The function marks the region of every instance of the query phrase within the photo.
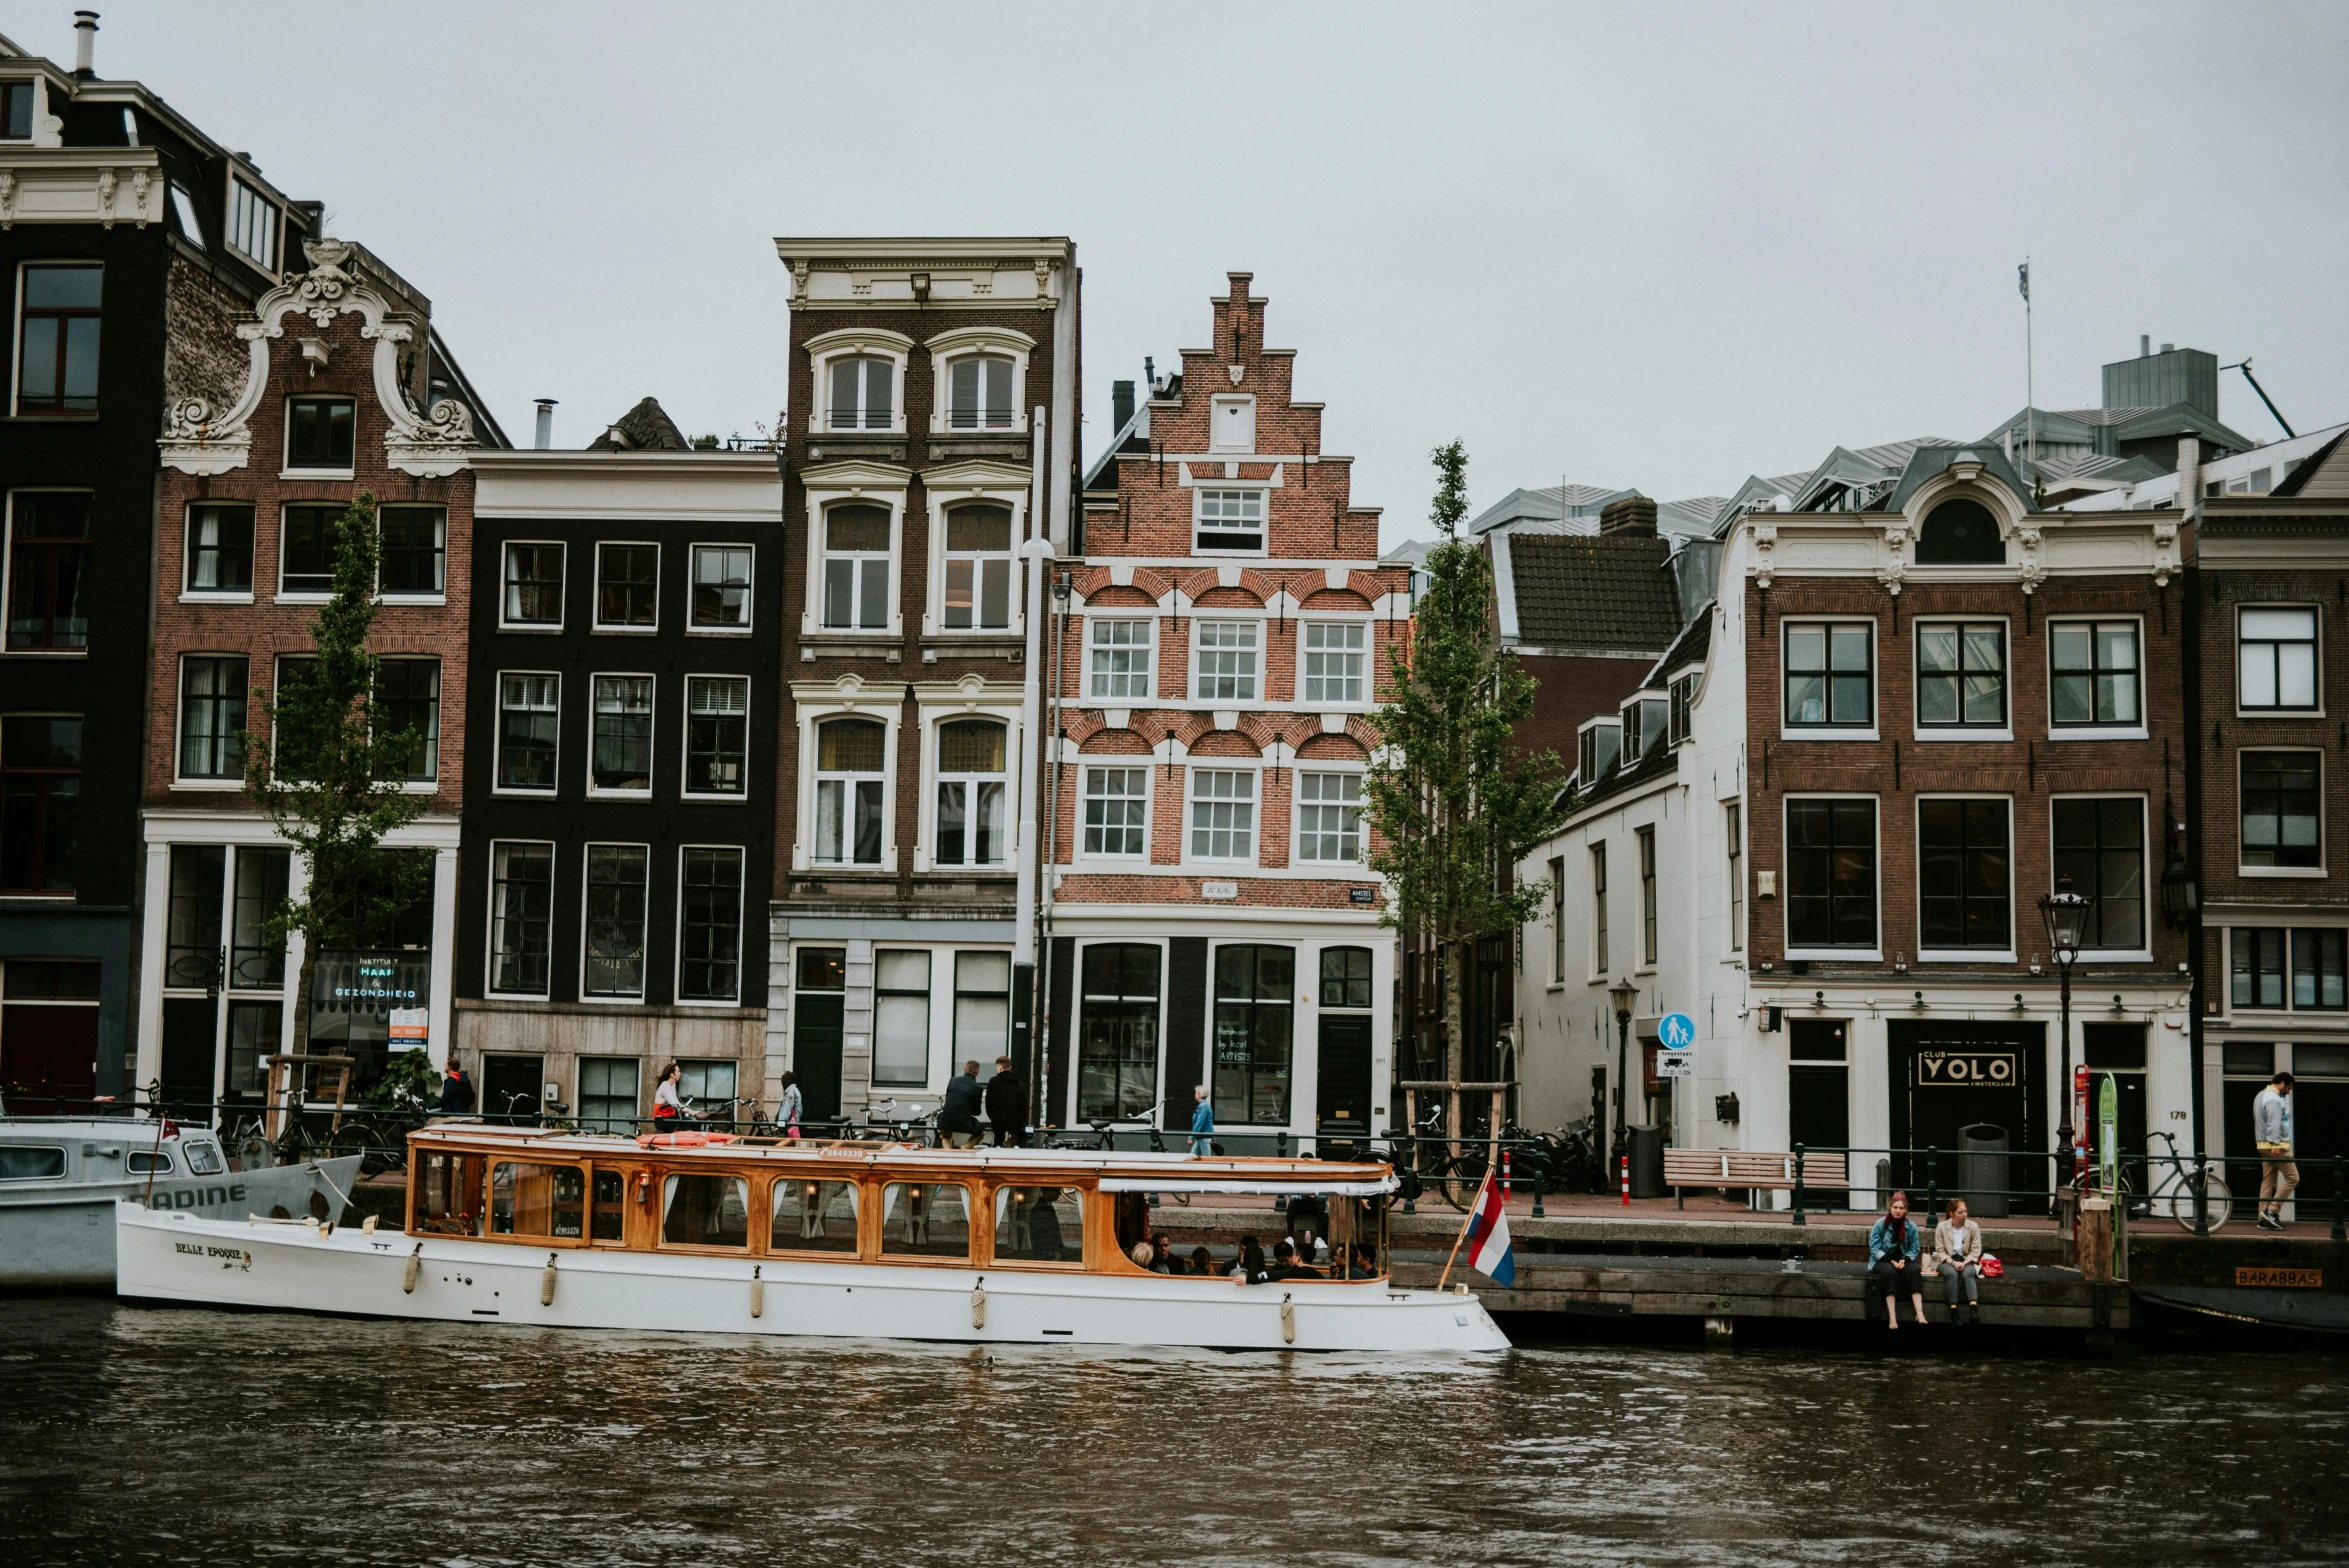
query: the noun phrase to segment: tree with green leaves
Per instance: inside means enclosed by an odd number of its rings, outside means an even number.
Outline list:
[[[294,1052],[306,1052],[316,964],[323,948],[383,945],[400,915],[424,890],[431,874],[430,858],[382,847],[385,838],[421,816],[431,797],[404,788],[421,737],[414,729],[391,730],[380,702],[380,660],[366,645],[376,615],[379,542],[374,497],[363,491],[336,523],[331,596],[309,628],[316,652],[298,661],[287,660],[276,691],[255,690],[269,733],[240,732],[249,792],[308,870],[302,896],[285,900],[265,927],[274,942],[298,933],[304,938],[295,1005]]]
[[[1470,969],[1480,938],[1513,932],[1541,909],[1549,884],[1515,880],[1518,859],[1557,829],[1567,816],[1559,761],[1553,752],[1528,753],[1517,745],[1513,727],[1531,713],[1536,683],[1496,642],[1493,577],[1483,551],[1455,536],[1467,509],[1465,448],[1456,440],[1431,454],[1439,477],[1430,515],[1444,539],[1425,560],[1426,588],[1417,600],[1407,643],[1391,654],[1392,695],[1373,718],[1380,744],[1366,781],[1372,821],[1381,841],[1370,862],[1395,890],[1385,919],[1406,937],[1432,939],[1442,954],[1446,1079],[1461,1079]]]

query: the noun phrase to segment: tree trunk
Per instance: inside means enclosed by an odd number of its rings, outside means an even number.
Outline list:
[[[1454,1159],[1458,1156],[1462,1134],[1461,1094],[1457,1086],[1463,1074],[1466,1025],[1466,961],[1473,956],[1474,943],[1453,939],[1444,954],[1445,1022],[1445,1076],[1448,1084],[1446,1128],[1449,1152]]]
[[[317,960],[317,941],[308,933],[304,933],[302,962],[299,968],[295,1006],[296,1012],[290,1048],[294,1054],[305,1054],[309,1048],[309,1032],[315,967]]]

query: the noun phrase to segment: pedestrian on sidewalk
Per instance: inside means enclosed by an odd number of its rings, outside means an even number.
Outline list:
[[[1908,1217],[1908,1201],[1904,1191],[1891,1194],[1886,1213],[1872,1225],[1869,1236],[1869,1274],[1883,1284],[1889,1329],[1898,1329],[1897,1302],[1905,1294],[1912,1300],[1915,1322],[1920,1326],[1927,1325],[1920,1265],[1920,1230]]]
[[[960,1149],[975,1146],[981,1138],[979,1118],[984,1096],[977,1078],[979,1064],[975,1059],[965,1062],[963,1073],[949,1082],[937,1124],[946,1147]]]
[[[2255,1144],[2262,1159],[2258,1228],[2279,1231],[2284,1228],[2280,1210],[2299,1184],[2299,1175],[2294,1158],[2294,1134],[2291,1098],[2295,1089],[2292,1073],[2279,1071],[2255,1100],[2253,1108]]]
[[[1966,1322],[1979,1324],[1978,1283],[1982,1246],[1979,1226],[1971,1220],[1964,1198],[1952,1199],[1941,1222],[1936,1225],[1930,1271],[1941,1277],[1953,1321],[1958,1320],[1961,1288],[1964,1300]]]
[[[1012,1058],[1000,1055],[996,1061],[996,1070],[985,1085],[985,1111],[998,1147],[1014,1147],[1024,1145],[1027,1102],[1024,1086],[1013,1070]]]
[[[795,1071],[786,1070],[780,1080],[781,1091],[777,1120],[786,1140],[798,1140],[801,1136],[801,1122],[804,1106],[804,1095],[798,1084]]]
[[[1191,1152],[1195,1157],[1213,1154],[1214,1117],[1207,1086],[1195,1085],[1195,1109],[1190,1128]]]

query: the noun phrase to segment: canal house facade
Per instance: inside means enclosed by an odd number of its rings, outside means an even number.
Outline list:
[[[360,947],[319,954],[309,1030],[312,1049],[353,1055],[357,1088],[379,1077],[389,1051],[419,1045],[446,1056],[454,970],[459,814],[466,782],[467,620],[472,600],[473,454],[501,440],[430,327],[430,301],[360,245],[312,238],[298,247],[304,263],[227,327],[240,372],[219,387],[192,386],[174,398],[161,436],[143,827],[146,896],[142,912],[137,1081],[182,1101],[257,1097],[265,1087],[261,1056],[292,1047],[301,938],[273,946],[261,927],[283,897],[301,895],[305,869],[246,791],[242,730],[285,752],[266,719],[267,703],[303,674],[314,647],[312,626],[332,587],[335,528],[359,495],[373,497],[379,533],[378,613],[368,643],[381,660],[382,711],[419,736],[402,787],[426,798],[421,816],[386,839],[387,850],[430,858],[429,888]],[[425,1037],[391,1037],[392,1009],[429,1011]]]
[[[1039,1103],[1049,1121],[1179,1130],[1191,1125],[1194,1085],[1208,1088],[1221,1141],[1236,1151],[1384,1128],[1393,1073],[1394,938],[1380,924],[1385,892],[1371,871],[1361,783],[1374,743],[1370,720],[1408,627],[1408,567],[1379,565],[1377,511],[1351,502],[1350,459],[1322,451],[1322,405],[1293,399],[1294,352],[1266,346],[1264,301],[1237,272],[1212,310],[1210,347],[1183,350],[1180,370],[1155,382],[1086,480],[1083,537],[1054,634],[1058,736],[1047,780],[1048,1047]]]
[[[470,569],[481,588],[470,603],[469,658],[476,675],[463,726],[469,756],[456,930],[455,1041],[488,1113],[538,1112],[544,1101],[568,1107],[584,1126],[625,1131],[650,1110],[658,1073],[679,1060],[696,1104],[757,1097],[765,1065],[766,892],[771,880],[781,633],[781,479],[775,452],[692,448],[649,398],[581,450],[530,449],[481,454]]]
[[[1079,278],[1070,241],[1050,238],[778,239],[791,305],[779,613],[783,698],[774,709],[774,854],[767,971],[768,1104],[793,1070],[810,1118],[935,1109],[948,1080],[974,1059],[987,1078],[1007,1053],[1027,1075],[1031,972],[1014,976],[1020,858],[1036,856],[1019,827],[1034,816],[1035,772],[1023,770],[1022,705],[1031,693],[1031,549],[1048,559],[1067,545],[1077,456]]]

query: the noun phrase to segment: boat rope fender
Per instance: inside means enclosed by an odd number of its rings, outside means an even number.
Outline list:
[[[547,1263],[542,1273],[540,1300],[542,1306],[550,1306],[555,1296],[556,1284],[556,1253],[550,1252]]]
[[[751,1318],[756,1319],[763,1317],[764,1295],[764,1284],[762,1274],[762,1266],[754,1265],[753,1277],[750,1283],[749,1300],[749,1310]]]
[[[973,1330],[984,1330],[986,1322],[986,1294],[984,1290],[984,1276],[980,1276],[974,1286],[971,1299],[971,1321]]]
[[[422,1265],[421,1260],[422,1245],[419,1240],[405,1262],[403,1271],[402,1288],[404,1294],[414,1294],[420,1278]]]
[[[1284,1293],[1280,1309],[1282,1336],[1285,1343],[1294,1344],[1296,1340],[1296,1329],[1295,1310],[1291,1294]]]

